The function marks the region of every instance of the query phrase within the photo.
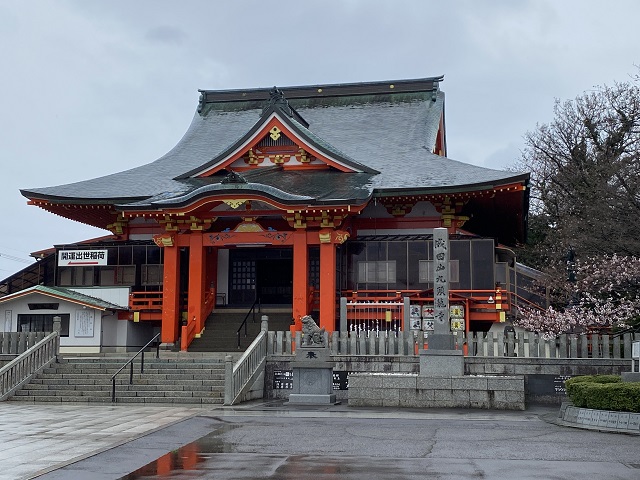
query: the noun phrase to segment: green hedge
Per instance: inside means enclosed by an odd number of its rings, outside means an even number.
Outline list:
[[[573,405],[577,407],[603,410],[633,412],[640,412],[640,382],[622,382],[620,376],[612,375],[597,375],[593,376],[583,376],[571,378],[565,382],[567,393]]]

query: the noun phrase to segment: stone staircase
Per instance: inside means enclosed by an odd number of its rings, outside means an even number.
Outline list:
[[[140,363],[139,356],[134,362],[133,384],[129,384],[129,365],[116,377],[116,403],[222,404],[224,399],[225,368],[224,363],[224,355],[194,355],[179,353],[162,352],[163,358],[155,359],[155,352],[145,354],[144,373],[140,374]],[[93,357],[62,358],[41,372],[13,396],[10,401],[33,402],[72,402],[111,403],[111,377],[131,356],[100,355]]]
[[[255,323],[250,317],[247,323],[247,334],[245,338],[243,326],[240,337],[240,347],[238,347],[238,340],[237,331],[240,327],[247,313],[247,310],[225,309],[217,309],[207,319],[203,335],[199,338],[194,339],[188,349],[189,352],[232,352],[244,351],[256,337],[260,331],[262,314],[268,316],[270,331],[288,331],[291,323],[292,314],[290,309],[265,309],[260,313],[255,313]]]

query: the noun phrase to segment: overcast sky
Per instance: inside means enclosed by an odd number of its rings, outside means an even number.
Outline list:
[[[88,179],[151,162],[172,148],[188,128],[197,106],[198,89],[227,89],[404,79],[446,75],[441,87],[445,93],[448,157],[468,163],[502,169],[515,163],[523,146],[523,134],[552,119],[554,99],[569,100],[596,86],[628,80],[640,64],[640,2],[633,0],[535,0],[527,1],[505,0],[405,0],[243,1],[81,0],[0,0],[0,201],[2,228],[0,235],[0,279],[25,267],[31,252],[108,233],[54,215],[27,204],[18,189],[58,185]]]

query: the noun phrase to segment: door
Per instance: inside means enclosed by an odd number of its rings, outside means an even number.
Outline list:
[[[244,255],[231,255],[230,259],[229,294],[229,304],[234,305],[252,305],[256,298],[256,262],[254,258],[248,258]]]
[[[292,248],[243,248],[230,250],[229,267],[229,305],[245,306],[250,305],[258,298],[262,304],[291,305],[293,297],[293,267]]]

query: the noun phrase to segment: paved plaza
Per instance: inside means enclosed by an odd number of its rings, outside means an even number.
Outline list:
[[[640,479],[640,437],[575,429],[556,425],[547,421],[557,414],[557,407],[533,407],[525,411],[374,409],[350,408],[344,405],[316,407],[290,407],[281,403],[251,403],[237,407],[163,406],[55,405],[6,402],[0,404],[0,431],[2,438],[0,479],[156,479],[306,479],[406,479],[410,478],[569,479],[590,477],[612,479]]]

